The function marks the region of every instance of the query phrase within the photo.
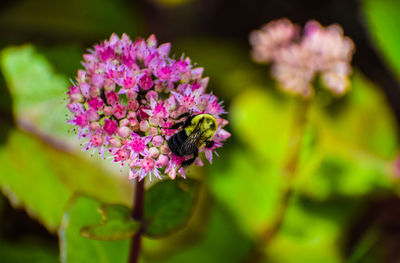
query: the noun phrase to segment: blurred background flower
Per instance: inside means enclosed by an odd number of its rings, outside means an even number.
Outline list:
[[[284,90],[301,95],[307,99],[313,94],[312,83],[317,73],[321,73],[325,88],[336,94],[344,94],[350,86],[348,76],[351,72],[350,62],[354,51],[354,45],[351,39],[343,36],[343,31],[340,25],[331,25],[326,28],[322,27],[317,21],[310,21],[305,25],[304,36],[299,37],[299,25],[293,25],[288,19],[280,19],[269,23],[263,26],[261,30],[253,31],[250,35],[250,42],[253,47],[252,54],[255,61],[262,63],[273,63],[272,74]]]
[[[284,17],[303,28],[311,20],[306,29],[312,35],[333,24],[341,25],[344,36],[349,36],[357,47],[352,61],[351,90],[339,98],[332,97],[326,89],[315,89],[302,139],[296,177],[292,184],[293,191],[280,230],[262,251],[264,262],[398,262],[400,258],[400,210],[398,172],[398,126],[400,119],[400,89],[398,79],[400,65],[398,0],[326,0],[322,1],[302,0],[241,1],[237,0],[155,0],[123,1],[98,0],[80,1],[17,0],[1,2],[0,7],[1,56],[0,93],[0,190],[0,262],[59,262],[60,253],[64,262],[126,262],[129,248],[128,239],[115,242],[85,239],[79,235],[79,227],[102,219],[97,212],[100,202],[131,205],[133,187],[126,178],[128,171],[111,162],[100,162],[98,157],[83,152],[65,119],[72,117],[66,107],[65,93],[81,64],[81,56],[87,48],[115,33],[120,36],[126,32],[132,39],[154,33],[161,43],[172,42],[172,54],[186,54],[194,64],[204,67],[204,76],[209,76],[208,90],[223,100],[229,122],[225,129],[233,135],[214,158],[212,166],[192,167],[186,173],[187,177],[203,182],[198,187],[193,209],[187,209],[191,215],[185,226],[167,235],[155,235],[144,240],[143,255],[144,262],[245,262],[258,237],[272,225],[279,211],[286,184],[281,170],[286,157],[293,117],[297,110],[296,101],[280,91],[267,66],[253,63],[248,38],[250,32],[269,22]],[[301,37],[301,30],[284,20],[284,34],[270,37],[278,44]],[[343,35],[337,26],[329,27],[333,35]],[[152,201],[174,198],[166,193]],[[347,67],[334,67],[347,75]],[[328,75],[323,81],[329,86],[332,80]],[[310,47],[319,42],[310,36]],[[84,194],[87,198],[76,199],[76,193]],[[271,59],[271,54],[264,54],[262,60]],[[345,44],[350,54],[350,44]]]

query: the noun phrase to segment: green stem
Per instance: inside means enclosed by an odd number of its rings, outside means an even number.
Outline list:
[[[296,175],[302,147],[302,140],[304,135],[304,131],[307,123],[307,116],[310,100],[300,99],[296,106],[288,144],[288,147],[282,170],[284,177],[286,181],[281,198],[281,201],[273,221],[263,233],[259,240],[257,240],[257,244],[250,250],[250,257],[245,261],[253,263],[260,262],[264,256],[264,249],[269,243],[279,232],[283,224],[289,203],[293,193],[292,183]]]
[[[143,221],[144,203],[144,180],[139,181],[139,179],[136,183],[136,186],[134,194],[133,206],[132,215],[131,215],[134,220],[141,222]],[[137,232],[132,238],[130,248],[130,254],[129,258],[128,263],[137,263],[139,259],[139,256],[141,248],[141,239],[143,230],[141,225],[141,227]]]

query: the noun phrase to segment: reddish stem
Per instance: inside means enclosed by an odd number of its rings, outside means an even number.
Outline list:
[[[143,221],[144,201],[144,180],[139,181],[139,179],[136,184],[134,195],[134,199],[133,202],[134,204],[131,216],[135,220],[141,222]],[[139,256],[141,248],[141,239],[143,230],[141,225],[141,227],[137,232],[132,238],[130,248],[130,254],[128,263],[137,263],[139,259]]]

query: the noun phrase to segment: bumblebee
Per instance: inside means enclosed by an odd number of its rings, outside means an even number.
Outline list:
[[[184,117],[187,117],[185,121],[179,122],[167,129],[177,129],[183,126],[183,129],[172,136],[168,140],[168,145],[170,149],[175,155],[179,156],[183,156],[194,155],[191,159],[186,160],[182,162],[181,166],[188,166],[194,162],[198,155],[198,150],[203,147],[210,148],[215,144],[212,140],[217,130],[217,123],[216,119],[213,115],[209,114],[205,114],[191,115],[188,112],[178,116],[178,120]]]

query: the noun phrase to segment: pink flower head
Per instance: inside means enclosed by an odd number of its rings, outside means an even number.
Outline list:
[[[75,84],[70,87],[68,92],[69,102],[67,106],[74,116],[67,122],[75,126],[79,131],[79,136],[86,140],[85,150],[95,148],[104,157],[105,148],[112,156],[114,161],[122,165],[129,164],[130,171],[129,178],[141,180],[147,176],[161,178],[162,172],[173,179],[180,175],[185,177],[185,167],[181,167],[183,161],[193,158],[193,155],[185,156],[175,156],[168,146],[168,140],[180,130],[167,128],[184,119],[176,120],[178,116],[184,113],[196,114],[205,113],[211,114],[216,118],[219,127],[213,139],[214,144],[210,149],[204,147],[200,149],[210,161],[215,150],[229,137],[223,127],[228,122],[219,116],[226,113],[223,109],[222,103],[214,94],[205,92],[208,82],[208,78],[202,78],[203,68],[193,68],[191,60],[183,56],[176,60],[168,56],[171,47],[169,43],[158,46],[156,37],[152,35],[146,40],[140,38],[133,42],[125,33],[121,38],[114,34],[108,39],[94,46],[92,50],[83,56],[83,70],[79,70]],[[193,164],[202,165],[201,158],[197,158]]]
[[[272,63],[272,75],[278,82],[280,87],[285,90],[305,97],[309,97],[313,95],[312,83],[315,78],[316,74],[321,74],[325,87],[335,94],[344,94],[348,89],[350,85],[349,76],[351,72],[351,67],[350,63],[355,49],[353,41],[349,38],[343,35],[343,29],[338,25],[331,25],[327,27],[323,27],[317,21],[309,21],[305,26],[304,33],[300,38],[299,31],[299,26],[292,24],[288,19],[280,19],[269,23],[258,30],[251,33],[250,38],[250,42],[253,47],[253,59],[258,62],[267,63]]]

